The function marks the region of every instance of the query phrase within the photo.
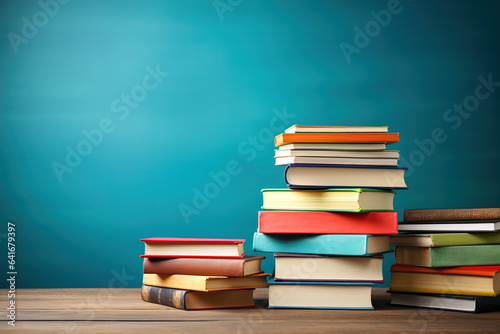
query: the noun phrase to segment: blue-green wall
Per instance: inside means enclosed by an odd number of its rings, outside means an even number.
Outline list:
[[[251,0],[145,1],[72,1],[55,6],[52,0],[42,0],[45,12],[38,1],[3,1],[1,5],[0,130],[0,238],[4,264],[1,276],[7,272],[7,221],[16,222],[17,288],[140,286],[142,244],[138,239],[152,236],[245,238],[249,254],[261,201],[260,188],[284,186],[283,167],[274,166],[272,137],[292,124],[388,125],[391,131],[400,132],[401,141],[390,148],[399,149],[410,166],[407,179],[410,190],[398,192],[395,204],[400,215],[409,208],[472,207],[498,207],[500,91],[500,54],[499,3],[495,1],[381,1],[268,1]],[[473,111],[447,111],[465,101]],[[212,198],[200,199],[194,195],[206,187]],[[494,82],[489,91],[481,85],[480,77]],[[81,160],[68,154],[68,149],[85,153]],[[274,261],[269,255],[264,268],[270,272]],[[220,176],[220,187],[211,185],[215,174]],[[357,32],[368,28],[369,41]],[[87,130],[92,136],[93,144],[82,134]],[[385,23],[375,23],[372,11]],[[388,255],[387,268],[394,259]]]

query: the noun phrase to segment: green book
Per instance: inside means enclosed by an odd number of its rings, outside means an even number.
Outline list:
[[[390,240],[391,245],[404,246],[438,247],[445,246],[476,245],[500,244],[500,233],[491,232],[493,233],[446,233],[424,234],[398,234],[391,237]]]
[[[435,247],[396,246],[395,253],[396,264],[401,264],[428,267],[444,267],[467,266],[494,265],[500,265],[500,244],[495,245],[473,245],[457,246]]]

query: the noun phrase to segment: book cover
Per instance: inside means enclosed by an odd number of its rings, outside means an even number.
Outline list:
[[[272,234],[362,234],[385,235],[394,234],[398,232],[397,212],[364,212],[360,213],[340,212],[312,211],[260,211],[258,215],[258,232]]]
[[[276,281],[271,279],[269,282],[269,308],[292,308],[315,309],[362,309],[369,310],[373,309],[371,301],[371,292],[373,283],[368,283],[358,282],[354,283],[350,282],[294,282]]]
[[[500,233],[436,233],[432,234],[400,234],[391,236],[390,241],[391,245],[408,246],[437,247],[448,246],[470,245],[493,244],[500,244]]]
[[[339,234],[308,235],[276,234],[267,234],[256,232],[254,235],[254,240],[253,247],[254,251],[281,253],[298,253],[311,254],[340,255],[363,256],[389,252],[390,251],[389,240],[389,236],[383,236]]]
[[[428,267],[443,267],[466,266],[496,265],[500,263],[500,245],[467,245],[465,246],[426,247],[404,246],[397,246],[395,252],[396,263],[410,265]]]
[[[145,254],[140,257],[172,258],[175,257],[193,257],[210,258],[214,257],[231,258],[242,258],[245,254],[243,246],[245,239],[224,239],[202,238],[145,238],[140,240],[145,243]]]
[[[266,257],[261,256],[247,256],[240,259],[222,258],[144,258],[143,269],[144,273],[169,275],[170,274],[198,275],[207,276],[217,276],[240,277],[260,273],[261,272],[261,260]]]
[[[454,221],[477,220],[500,220],[500,208],[457,208],[455,209],[419,209],[405,210],[404,215],[404,222],[444,221]]]
[[[301,189],[302,188],[315,188],[319,189],[336,188],[366,188],[394,190],[399,189],[408,189],[404,179],[404,172],[408,169],[404,167],[378,166],[343,165],[299,164],[290,164],[285,170],[285,181],[289,188]]]
[[[233,290],[223,291],[203,292],[166,288],[153,286],[143,285],[141,291],[142,299],[147,302],[155,303],[183,310],[203,310],[210,309],[237,308],[256,307],[253,300],[253,289]]]
[[[275,146],[279,147],[285,144],[294,143],[319,143],[317,142],[326,143],[382,143],[389,144],[399,142],[399,133],[282,133],[275,137]]]

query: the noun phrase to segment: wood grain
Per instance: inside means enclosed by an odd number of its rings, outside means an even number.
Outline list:
[[[389,296],[383,288],[374,289],[372,296],[375,311],[327,310],[297,310],[267,309],[267,289],[258,289],[255,293],[256,308],[220,310],[192,311],[184,311],[142,301],[139,289],[21,289],[16,291],[16,327],[8,326],[6,321],[0,322],[0,332],[19,333],[133,333],[137,332],[202,333],[263,333],[282,332],[305,333],[317,332],[360,333],[364,332],[377,333],[441,333],[445,332],[486,333],[497,333],[500,322],[500,312],[476,314],[402,307],[389,305]],[[7,290],[0,290],[0,316],[6,320]]]

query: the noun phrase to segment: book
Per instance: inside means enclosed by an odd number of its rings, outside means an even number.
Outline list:
[[[392,150],[374,151],[364,151],[356,150],[358,151],[340,150],[315,150],[295,149],[283,150],[285,149],[275,150],[275,158],[284,157],[319,157],[342,158],[352,158],[375,159],[399,159],[399,151]]]
[[[500,244],[495,245],[473,245],[457,246],[435,247],[397,246],[395,252],[395,259],[397,264],[402,264],[427,267],[439,267],[470,266],[495,265],[500,263]]]
[[[333,157],[319,157],[297,156],[292,156],[288,157],[277,157],[275,160],[275,165],[305,164],[332,165],[338,165],[361,166],[398,166],[398,159],[380,158],[382,159],[370,158],[355,158]]]
[[[470,209],[423,209],[405,210],[404,215],[404,222],[420,222],[451,221],[457,221],[470,220],[474,221],[481,220],[500,220],[500,208],[474,208]]]
[[[362,189],[345,188],[341,189],[310,190],[285,189],[262,189],[263,203],[262,209],[271,210],[294,210],[305,211],[309,210],[316,211],[360,212],[367,211],[394,211],[393,204],[394,192],[371,189]]]
[[[243,246],[245,239],[218,239],[196,238],[146,238],[140,240],[145,242],[145,254],[140,257],[217,257],[238,258],[242,258],[245,254]]]
[[[253,300],[253,293],[254,289],[226,290],[207,292],[192,291],[186,290],[166,288],[153,286],[143,285],[141,291],[142,299],[147,302],[155,303],[183,310],[201,310],[210,309],[237,308],[256,307]]]
[[[255,251],[279,253],[295,253],[312,254],[335,255],[367,256],[390,251],[389,236],[383,236],[339,234],[308,235],[294,234],[265,234],[257,232],[254,234],[253,247]]]
[[[500,294],[500,266],[464,266],[448,268],[425,268],[413,266],[395,264],[391,268],[391,273],[390,292],[397,292],[431,293],[465,295],[486,296],[494,297]]]
[[[480,313],[500,310],[500,296],[492,297],[471,296],[459,295],[428,294],[391,292],[391,304],[416,307],[422,308],[439,309],[451,311],[458,311],[474,313]]]
[[[278,146],[278,150],[344,150],[353,151],[357,150],[370,151],[381,151],[386,149],[386,145],[383,143],[292,143],[290,144],[286,144],[279,147]]]
[[[500,233],[437,233],[433,234],[400,234],[391,236],[390,241],[391,245],[406,246],[437,247],[448,246],[470,245],[493,244],[500,244]]]
[[[294,143],[348,143],[382,143],[389,144],[399,142],[399,133],[283,133],[275,136],[275,146],[278,147],[285,144]]]
[[[366,234],[387,235],[397,233],[398,227],[397,212],[362,212],[358,213],[344,212],[308,211],[260,211],[258,214],[258,232],[272,234]]]
[[[240,277],[257,274],[262,272],[261,267],[261,260],[266,257],[261,256],[246,256],[240,259],[238,258],[152,258],[144,258],[143,267],[143,273],[171,275],[172,274],[196,275],[209,276],[217,276]]]
[[[143,274],[143,284],[146,285],[171,288],[184,290],[205,291],[212,291],[236,289],[243,289],[267,287],[266,277],[270,274],[258,274],[242,277],[207,276],[197,275],[182,275],[178,274],[170,275],[146,274]]]
[[[337,132],[341,133],[350,132],[388,132],[388,126],[343,126],[321,125],[293,125],[284,131],[285,133],[322,132]]]
[[[331,281],[372,282],[383,283],[383,269],[382,264],[384,256],[380,255],[366,257],[350,256],[332,256],[305,254],[286,253],[275,253],[275,275],[274,279],[277,281]]]
[[[294,164],[288,166],[285,171],[285,180],[289,188],[339,188],[343,187],[352,188],[367,188],[390,189],[408,189],[404,179],[404,173],[407,168],[403,167],[372,166],[334,165],[316,165]]]
[[[371,301],[371,292],[373,283],[366,283],[358,282],[354,283],[342,282],[290,282],[269,280],[269,308],[296,308],[329,309],[373,309]]]
[[[479,221],[444,221],[413,223],[400,222],[398,226],[398,232],[416,232],[420,231],[425,232],[495,232],[500,230],[500,220],[481,220]]]

